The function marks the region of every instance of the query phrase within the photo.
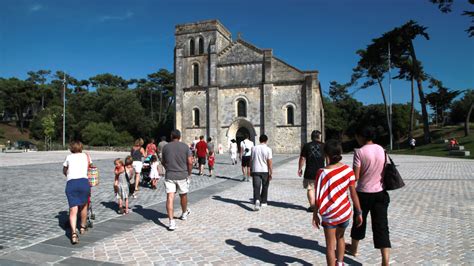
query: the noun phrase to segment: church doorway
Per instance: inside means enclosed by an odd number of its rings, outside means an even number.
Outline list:
[[[238,151],[240,154],[240,145],[241,141],[243,141],[246,137],[247,136],[251,136],[249,131],[248,129],[244,127],[241,127],[237,130],[236,135],[236,139],[238,147]]]
[[[256,132],[251,122],[245,119],[240,118],[235,120],[234,120],[229,127],[229,128],[226,135],[229,143],[232,139],[236,140],[239,152],[240,152],[240,142],[245,139],[245,136],[249,136],[249,140],[255,143],[255,140]]]

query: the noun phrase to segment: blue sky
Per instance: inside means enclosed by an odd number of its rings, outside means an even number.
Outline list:
[[[443,14],[428,0],[278,0],[271,1],[226,0],[155,0],[103,0],[99,1],[87,0],[0,0],[0,77],[13,77],[26,78],[26,71],[43,69],[62,70],[79,79],[86,79],[99,73],[111,73],[127,78],[140,78],[161,68],[173,70],[174,25],[208,19],[218,19],[232,32],[234,39],[240,31],[243,39],[261,48],[273,48],[274,55],[303,70],[319,70],[323,91],[327,92],[331,80],[342,82],[349,80],[352,68],[356,65],[358,59],[355,51],[368,45],[372,39],[412,19],[429,28],[430,40],[416,39],[415,46],[418,57],[423,63],[426,71],[444,82],[447,87],[454,89],[474,88],[474,38],[469,38],[464,30],[469,27],[470,19],[460,15],[462,11],[474,9],[466,0],[455,0],[452,13]],[[404,103],[410,101],[409,82],[393,82],[393,101]],[[375,87],[355,93],[354,97],[366,104],[383,102],[379,89]],[[431,91],[425,86],[425,92]]]

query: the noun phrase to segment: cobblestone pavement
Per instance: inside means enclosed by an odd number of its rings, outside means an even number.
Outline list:
[[[64,191],[66,178],[62,175],[62,163],[69,152],[64,151],[54,152],[38,152],[11,154],[0,153],[0,211],[0,255],[41,242],[54,237],[64,234],[64,225],[68,218],[67,214],[68,206]],[[97,187],[92,188],[92,195],[93,209],[96,216],[96,223],[117,217],[117,207],[113,192],[113,159],[118,158],[123,158],[129,153],[92,151],[91,156],[94,162],[99,168],[102,183]],[[229,155],[218,155],[216,162],[216,167],[219,177],[193,176],[192,190],[196,190],[222,181],[229,177],[238,176],[241,172],[240,167],[231,165]],[[137,199],[131,199],[130,208],[137,206],[145,207],[163,201],[165,197],[164,187],[160,181],[157,191],[142,187]],[[289,155],[276,155],[276,162],[287,159]]]
[[[65,264],[91,264],[100,265],[104,263],[135,264],[232,264],[325,264],[325,245],[323,232],[311,228],[311,214],[304,211],[307,206],[305,191],[301,186],[301,180],[295,176],[297,160],[294,156],[277,158],[275,177],[270,186],[269,205],[258,212],[254,212],[250,200],[252,193],[251,184],[230,178],[238,175],[239,167],[225,164],[228,158],[220,157],[217,173],[227,178],[215,178],[207,181],[202,177],[193,178],[194,191],[190,195],[190,206],[192,213],[187,221],[177,221],[177,231],[171,232],[166,230],[167,220],[163,202],[158,203],[164,196],[164,191],[152,192],[145,189],[134,204],[134,214],[119,217],[108,207],[103,207],[99,217],[104,221],[93,228],[86,236],[82,236],[80,245],[72,249],[65,235],[40,243],[42,241],[65,233],[61,229],[47,237],[37,236],[34,242],[30,244],[26,233],[23,245],[17,244],[14,249],[24,246],[28,248],[11,252],[1,257],[0,262],[43,262]],[[459,159],[416,156],[394,155],[393,158],[406,182],[407,187],[390,193],[389,222],[392,244],[391,262],[397,264],[474,264],[474,240],[472,215],[474,207],[474,161]],[[24,232],[34,233],[38,228],[51,227],[50,231],[58,230],[58,220],[45,217],[42,223],[32,224],[40,215],[28,218],[33,209],[25,210],[34,201],[36,205],[51,210],[66,209],[63,178],[59,180],[60,195],[45,197],[38,201],[33,199],[26,204],[19,200],[3,208],[11,216],[0,216],[19,235]],[[367,239],[362,240],[358,258],[346,256],[345,262],[351,264],[380,264],[380,253],[373,248],[371,231],[367,230]],[[38,186],[32,186],[28,192],[5,189],[4,172],[17,172],[19,167],[0,168],[2,189],[2,204],[12,200],[6,194],[13,194],[14,199],[24,194],[29,200],[31,194],[37,194]],[[93,197],[112,202],[112,198],[108,188]],[[47,168],[35,165],[43,178],[48,175]],[[0,239],[8,235],[4,225],[0,225]],[[350,163],[352,155],[345,155],[344,162]],[[107,159],[104,169],[112,162]],[[21,189],[23,185],[15,185],[15,189]],[[37,177],[30,177],[35,182],[39,181]],[[107,221],[102,217],[115,218]],[[349,231],[345,239],[349,242]],[[110,186],[104,182],[101,186]]]

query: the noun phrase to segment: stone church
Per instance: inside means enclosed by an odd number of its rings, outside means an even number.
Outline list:
[[[193,23],[177,25],[175,29],[175,54],[174,61],[176,108],[175,127],[183,133],[182,141],[189,144],[197,136],[212,137],[217,149],[221,144],[223,151],[227,151],[231,139],[242,140],[244,135],[249,135],[251,140],[257,145],[259,135],[265,134],[269,137],[268,145],[272,148],[274,153],[299,153],[301,145],[309,141],[311,132],[317,129],[324,133],[324,114],[321,90],[317,71],[302,71],[274,56],[272,49],[261,49],[239,38],[233,40],[230,32],[217,20],[207,20]]]

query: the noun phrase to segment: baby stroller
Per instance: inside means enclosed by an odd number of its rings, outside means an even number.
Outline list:
[[[143,163],[141,174],[142,178],[142,185],[145,186],[151,186],[151,180],[150,176],[151,168],[151,159],[152,155],[151,155],[147,157],[146,157]]]

